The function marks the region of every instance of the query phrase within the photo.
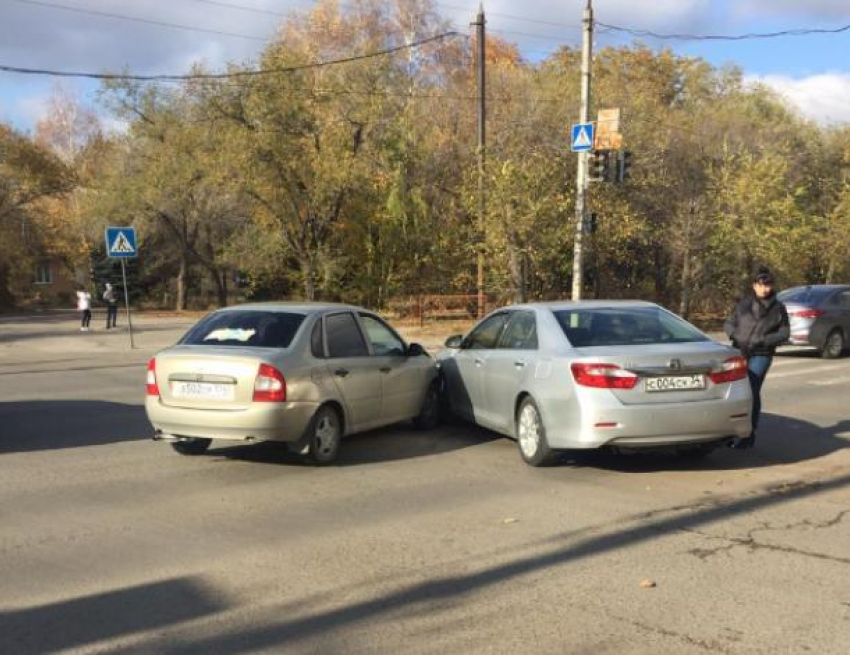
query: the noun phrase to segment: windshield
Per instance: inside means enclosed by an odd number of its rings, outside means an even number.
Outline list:
[[[701,342],[710,341],[707,337],[686,321],[659,307],[638,307],[604,308],[592,308],[560,310],[553,312],[570,344],[575,347],[612,346]]]
[[[288,348],[305,317],[303,314],[252,310],[228,310],[213,313],[205,317],[188,332],[179,343],[185,345],[244,346],[267,348]]]

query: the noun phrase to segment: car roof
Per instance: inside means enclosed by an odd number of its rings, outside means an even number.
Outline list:
[[[850,284],[814,284],[812,285],[801,285],[790,287],[779,292],[782,293],[804,289],[821,290],[838,290],[848,288],[850,288]]]
[[[586,300],[580,301],[558,300],[560,301],[537,302],[506,306],[504,309],[518,309],[522,308],[531,309],[549,309],[552,311],[576,309],[589,309],[637,307],[657,307],[658,305],[651,302],[639,300]]]
[[[336,310],[366,311],[359,307],[341,303],[294,301],[272,301],[270,302],[260,302],[235,305],[224,308],[218,311],[246,310],[299,313],[306,314]]]

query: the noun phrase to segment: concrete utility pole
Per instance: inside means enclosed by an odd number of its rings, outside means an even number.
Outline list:
[[[583,278],[583,239],[585,232],[586,199],[588,186],[588,152],[579,152],[577,163],[576,217],[572,288],[572,300],[580,300],[582,296]],[[583,32],[581,78],[581,94],[580,123],[585,124],[589,122],[589,117],[591,97],[591,72],[593,19],[592,0],[587,0],[583,18]]]
[[[477,235],[477,314],[479,318],[484,316],[486,308],[484,285],[484,272],[485,254],[484,249],[485,203],[485,155],[486,131],[485,56],[486,52],[485,31],[485,16],[482,2],[479,6],[476,20],[472,25],[476,26],[478,107],[478,144],[477,149],[478,171],[478,202]]]

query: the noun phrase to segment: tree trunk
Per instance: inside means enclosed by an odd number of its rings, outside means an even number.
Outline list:
[[[219,307],[226,307],[228,303],[226,279],[226,271],[211,271],[211,276],[215,284],[216,288],[217,299]]]
[[[683,318],[688,319],[690,310],[691,296],[691,258],[689,248],[686,246],[683,259],[682,271],[680,280],[681,284],[681,296],[680,300],[679,313]]]
[[[176,280],[177,291],[176,296],[176,310],[179,311],[186,310],[188,305],[187,290],[188,262],[184,255],[181,259],[180,268]]]
[[[301,258],[301,267],[303,279],[305,296],[306,300],[313,301],[316,299],[316,286],[315,282],[316,270],[315,260],[310,256],[306,256]]]

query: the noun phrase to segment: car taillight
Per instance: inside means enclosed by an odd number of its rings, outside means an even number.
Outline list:
[[[260,364],[257,377],[255,382],[253,396],[253,401],[258,402],[282,402],[286,400],[286,384],[285,379],[281,372],[267,364]]]
[[[159,397],[160,393],[159,392],[156,376],[156,361],[154,357],[148,363],[146,377],[146,395]]]
[[[708,377],[716,384],[720,384],[732,382],[743,379],[747,377],[748,369],[746,358],[739,356],[735,356],[725,360],[721,366],[720,370],[708,373]]]
[[[571,368],[574,379],[579,385],[596,388],[619,389],[633,389],[637,383],[638,376],[613,364],[595,363],[572,363]]]
[[[801,310],[790,312],[790,316],[801,318],[818,318],[824,314],[823,310],[814,309],[810,308],[806,308]]]

